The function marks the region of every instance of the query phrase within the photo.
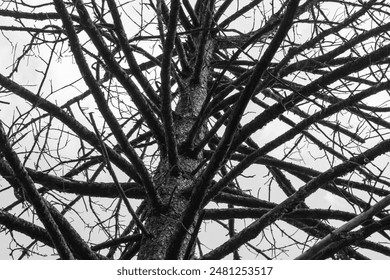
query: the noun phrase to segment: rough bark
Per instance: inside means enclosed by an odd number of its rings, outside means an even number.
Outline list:
[[[165,213],[156,213],[150,210],[146,222],[146,228],[153,237],[143,237],[140,250],[138,255],[138,259],[164,259],[172,236],[180,224],[181,217],[188,204],[188,196],[183,196],[183,190],[189,190],[202,169],[197,170],[203,158],[203,153],[200,153],[194,157],[185,152],[183,149],[179,149],[178,159],[179,175],[172,174],[167,158],[162,158],[157,172],[154,179],[157,190],[164,204],[167,208]],[[194,80],[191,77],[184,81],[184,90],[179,93],[179,99],[174,113],[173,124],[175,139],[178,147],[182,147],[201,110],[202,106],[207,94],[207,84],[209,80],[209,67],[213,52],[213,40],[209,37],[205,50],[202,67],[200,72],[199,79]],[[182,259],[185,253],[192,231],[192,227],[187,229],[187,234],[181,248],[179,258]],[[203,139],[205,132],[205,126],[202,127],[194,140],[194,145]],[[193,225],[197,222],[195,219]]]

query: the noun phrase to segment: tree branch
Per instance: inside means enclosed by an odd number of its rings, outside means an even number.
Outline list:
[[[100,88],[89,69],[88,65],[81,50],[81,49],[77,35],[74,29],[68,13],[65,6],[61,0],[56,0],[55,2],[56,8],[62,19],[69,39],[71,48],[81,73],[83,74],[84,80],[90,89],[99,108],[99,110],[108,124],[124,153],[134,165],[141,178],[144,187],[145,187],[148,197],[157,209],[162,207],[161,201],[155,189],[154,185],[144,164],[128,141],[128,140],[115,117],[110,109]],[[76,6],[81,4],[82,2],[77,1]],[[85,10],[84,17],[88,17]],[[86,8],[82,5],[84,9]]]
[[[162,98],[161,109],[164,128],[168,160],[172,174],[176,176],[180,173],[179,172],[177,146],[174,134],[171,104],[171,66],[171,60],[176,34],[177,21],[180,4],[180,0],[171,0],[171,6],[167,34],[164,41],[162,63],[160,75],[161,77],[161,94]]]
[[[28,199],[33,206],[39,218],[44,225],[59,255],[63,259],[74,259],[73,255],[68,246],[61,232],[53,218],[44,200],[37,191],[33,182],[12,148],[4,130],[2,122],[0,122],[0,149],[6,159],[12,168],[14,173],[19,175],[17,176],[19,183]]]

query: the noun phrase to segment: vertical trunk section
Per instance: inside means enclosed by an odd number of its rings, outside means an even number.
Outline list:
[[[178,177],[171,176],[168,167],[168,163],[166,159],[161,159],[158,170],[154,178],[156,187],[165,205],[169,205],[166,213],[149,213],[145,223],[145,228],[154,236],[150,238],[146,237],[143,238],[138,256],[138,259],[164,259],[171,238],[177,227],[183,213],[188,203],[187,198],[180,194],[182,190],[191,187],[195,179],[198,174],[193,174],[196,169],[201,162],[203,155],[201,154],[194,159],[179,153],[178,158],[180,173]],[[178,148],[185,140],[200,111],[207,94],[207,83],[209,80],[209,66],[213,50],[213,45],[211,39],[206,46],[200,78],[195,83],[190,80],[184,81],[185,86],[185,90],[180,93],[179,100],[175,110],[174,119],[174,132]],[[192,228],[190,228],[182,247],[179,258],[182,259],[186,250],[191,234]],[[205,127],[203,127],[198,134],[195,140],[195,144],[204,137]]]

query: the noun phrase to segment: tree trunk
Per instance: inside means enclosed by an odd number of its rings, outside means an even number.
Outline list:
[[[168,210],[164,213],[155,213],[149,209],[149,213],[145,225],[148,232],[152,234],[152,237],[144,237],[141,243],[141,247],[138,255],[138,259],[164,259],[172,236],[180,224],[181,218],[188,204],[188,197],[184,196],[182,191],[190,189],[198,175],[203,169],[196,170],[201,163],[203,156],[202,152],[194,157],[183,154],[183,149],[179,148],[178,156],[179,176],[172,175],[169,168],[168,160],[162,157],[157,173],[154,177],[155,184],[159,194],[162,198],[163,204],[168,206]],[[200,74],[198,80],[191,77],[184,81],[184,89],[179,94],[179,99],[174,113],[173,126],[177,147],[182,147],[195,121],[201,110],[202,106],[207,94],[207,84],[210,79],[209,65],[213,52],[213,45],[212,40],[210,37],[206,44]],[[187,233],[179,254],[179,259],[182,259],[188,246],[189,241],[192,233],[193,227],[186,229]],[[202,125],[194,140],[194,145],[203,139],[206,127]]]

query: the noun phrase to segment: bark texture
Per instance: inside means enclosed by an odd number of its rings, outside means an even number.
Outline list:
[[[192,185],[202,169],[198,168],[203,158],[203,154],[200,153],[194,157],[186,154],[183,149],[179,149],[178,155],[179,175],[173,175],[167,159],[162,159],[154,179],[157,190],[164,204],[167,208],[165,213],[155,213],[149,209],[146,222],[146,228],[152,236],[148,237],[144,236],[138,256],[138,259],[165,259],[166,253],[172,236],[180,225],[181,218],[188,204],[188,197],[184,196],[182,191],[191,189]],[[177,146],[182,147],[201,110],[203,104],[207,94],[207,88],[210,74],[209,67],[213,52],[213,43],[210,36],[206,44],[200,74],[198,80],[191,77],[184,81],[184,90],[179,93],[179,99],[174,113],[173,124],[173,129]],[[181,248],[179,259],[183,259],[193,228],[186,228],[187,234]],[[204,138],[205,128],[203,124],[194,140],[194,145]]]

